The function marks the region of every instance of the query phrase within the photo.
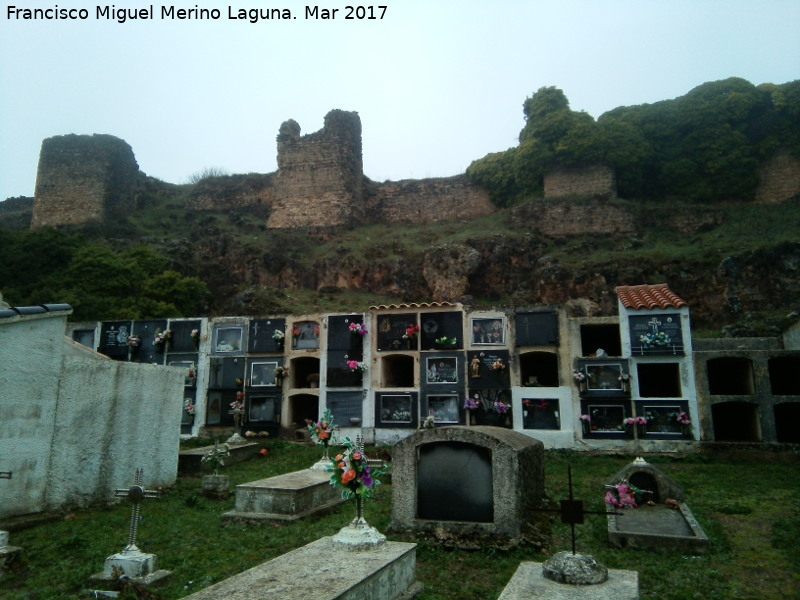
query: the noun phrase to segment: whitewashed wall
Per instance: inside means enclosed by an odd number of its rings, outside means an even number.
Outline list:
[[[12,479],[0,479],[0,517],[40,511],[44,509],[46,484],[48,479],[59,378],[61,373],[62,351],[67,313],[5,318],[0,320],[0,471],[13,471]]]
[[[13,471],[13,479],[0,481],[0,517],[53,510],[68,506],[85,506],[92,502],[110,500],[115,489],[132,486],[135,468],[144,469],[144,482],[147,487],[168,486],[176,481],[184,378],[184,369],[113,361],[65,338],[66,314],[40,315],[0,320],[0,471]]]

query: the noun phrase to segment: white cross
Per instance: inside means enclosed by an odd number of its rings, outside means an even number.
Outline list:
[[[659,326],[662,324],[655,316],[647,323],[653,329],[653,333],[658,333]]]

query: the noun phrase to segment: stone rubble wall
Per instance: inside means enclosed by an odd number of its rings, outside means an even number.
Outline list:
[[[614,170],[604,165],[593,165],[585,167],[555,168],[544,176],[544,198],[556,198],[568,196],[586,196],[607,198],[616,197],[616,180]]]
[[[267,226],[273,228],[343,226],[360,220],[363,172],[361,137],[361,123],[357,113],[335,110],[326,114],[324,126],[320,131],[300,137],[298,125],[292,121],[283,123],[278,138],[278,171],[275,177],[275,202]]]
[[[602,235],[611,234],[633,234],[637,232],[635,216],[622,206],[606,203],[561,200],[561,201],[544,201],[518,207],[513,210],[513,218],[516,222],[525,224],[534,232],[547,237],[565,237],[592,234]]]
[[[756,193],[756,202],[767,204],[777,204],[800,195],[800,158],[793,156],[788,150],[784,149],[777,152],[763,163],[759,170],[760,183]]]
[[[483,217],[492,214],[495,209],[485,191],[471,184],[464,174],[452,177],[417,180],[407,180],[378,184],[374,199],[374,221],[387,224],[396,223],[419,224],[440,221],[458,221]]]
[[[126,142],[113,136],[96,134],[91,136],[73,134],[48,138],[43,141],[40,154],[31,229],[63,225],[94,223],[101,224],[124,218],[136,208],[136,198],[141,182],[141,176],[131,148]]]

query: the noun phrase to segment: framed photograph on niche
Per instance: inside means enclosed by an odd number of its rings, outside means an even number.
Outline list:
[[[233,326],[217,326],[214,330],[214,351],[218,353],[241,352],[243,347],[243,326],[239,325]]]
[[[276,380],[275,371],[278,365],[278,361],[260,361],[250,363],[250,386],[255,387],[276,386]]]
[[[495,318],[475,318],[471,319],[471,341],[473,345],[505,345],[505,318],[501,317]]]

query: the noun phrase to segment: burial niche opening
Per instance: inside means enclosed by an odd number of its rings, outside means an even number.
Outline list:
[[[292,387],[297,388],[318,388],[319,384],[320,362],[318,358],[308,357],[302,357],[300,358],[295,358],[291,360],[290,372]]]
[[[774,357],[768,360],[768,368],[771,385],[771,393],[774,395],[800,395],[800,360],[800,356],[788,356],[784,357]]]
[[[712,415],[714,431],[714,437],[716,441],[728,441],[757,442],[761,441],[761,435],[758,417],[758,407],[754,404],[742,402],[725,402],[712,405]]]
[[[449,441],[426,444],[420,447],[417,471],[417,518],[433,520],[492,523],[494,519],[492,471],[492,457],[489,449],[462,442]]]
[[[608,356],[622,356],[622,349],[619,331],[619,326],[616,324],[590,325],[586,324],[580,326],[581,344],[581,352],[582,356],[591,356],[595,354],[598,349],[603,349]]]
[[[747,358],[724,357],[708,360],[706,365],[709,388],[709,395],[755,395],[755,387],[752,362]]]
[[[800,403],[782,403],[774,405],[774,414],[776,430],[776,438],[778,443],[789,443],[796,444],[800,443],[800,430],[797,425],[800,420]]]
[[[401,388],[414,387],[414,358],[407,355],[392,355],[382,357],[381,362],[381,387],[386,388]]]
[[[307,419],[316,421],[318,417],[318,410],[319,400],[317,396],[309,394],[298,394],[289,397],[289,421],[294,428],[304,427]]]
[[[559,385],[558,378],[558,373],[557,354],[548,352],[528,352],[519,355],[521,379],[523,386],[532,387],[556,387]]]
[[[645,398],[657,397],[660,398],[675,398],[682,396],[680,377],[680,368],[678,363],[655,363],[643,364],[639,363],[637,367],[638,380],[640,397]]]

